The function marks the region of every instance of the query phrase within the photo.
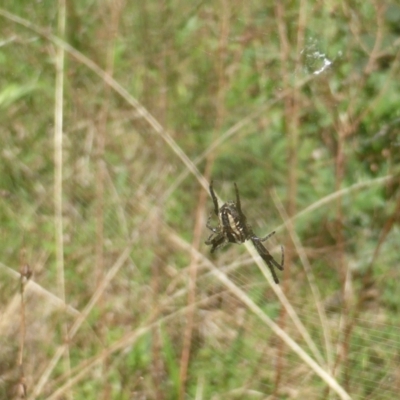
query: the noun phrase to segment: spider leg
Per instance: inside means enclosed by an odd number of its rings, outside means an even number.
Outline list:
[[[281,246],[281,262],[280,264],[276,262],[276,260],[271,257],[271,261],[279,270],[283,271],[284,261],[284,250],[282,244]],[[254,241],[262,242],[267,240],[270,237],[275,234],[275,231],[272,232],[263,238],[260,238],[254,235],[251,239],[253,242],[254,245]],[[260,246],[267,251],[268,254],[270,254],[264,246],[259,243]]]
[[[247,219],[243,212],[242,213],[239,191],[237,186],[236,183],[234,183],[236,195],[236,208],[240,218],[243,233],[246,239],[253,237],[251,236],[255,236],[250,225],[247,224]]]
[[[206,245],[209,245],[213,244],[213,239],[212,239],[215,234],[213,233],[212,233],[205,242]]]
[[[235,181],[234,186],[235,186],[236,198],[236,207],[239,214],[243,219],[244,216],[241,209],[241,204],[239,192],[238,188]]]
[[[209,188],[211,196],[213,201],[214,207],[214,213],[217,217],[218,216],[218,212],[219,208],[218,204],[218,200],[213,189],[213,180],[211,180],[210,183]]]
[[[242,211],[241,210],[241,207],[239,191],[237,185],[235,181],[234,184],[236,196],[236,203],[238,210]]]
[[[268,239],[276,233],[274,230],[273,232],[269,233],[269,234],[262,238],[256,237],[256,239],[262,242],[266,241]]]
[[[211,251],[210,252],[212,253],[217,249],[222,246],[226,243],[226,238],[223,233],[221,233],[217,234],[213,239],[214,234],[213,232],[205,242],[206,245],[212,245]]]
[[[212,216],[212,211],[209,215],[208,219],[207,220],[206,227],[212,231],[212,232],[216,233],[218,232],[218,228],[216,228],[212,227],[210,223]]]
[[[281,260],[281,264],[279,264],[271,255],[271,263],[277,268],[282,271],[284,270],[283,265],[284,259],[283,246],[281,246],[281,255],[282,253]]]
[[[257,251],[262,258],[265,262],[270,270],[275,283],[278,284],[279,280],[274,269],[274,267],[278,268],[279,270],[283,270],[283,246],[282,249],[282,264],[278,264],[269,252],[262,244],[260,240],[255,238],[256,237],[252,237],[251,240]]]

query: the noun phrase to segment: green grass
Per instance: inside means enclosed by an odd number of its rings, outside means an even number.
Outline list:
[[[299,329],[244,246],[229,245],[212,256],[204,242],[210,233],[204,225],[212,206],[204,191],[210,178],[222,200],[233,199],[236,181],[249,222],[260,236],[277,228],[277,234],[266,243],[272,254],[279,259],[279,244],[285,246],[286,266],[279,285],[323,357],[323,366],[354,399],[391,399],[398,393],[399,321],[398,261],[399,83],[398,5],[393,0],[384,5],[372,2],[312,3],[292,2],[281,9],[278,2],[170,2],[67,2],[65,41],[73,47],[65,53],[63,102],[62,217],[63,248],[56,240],[56,228],[62,220],[55,213],[54,115],[62,110],[55,105],[57,41],[48,34],[59,36],[57,19],[62,2],[43,2],[23,6],[8,0],[1,7],[0,68],[0,276],[0,398],[12,398],[23,380],[30,399],[74,398],[169,399],[340,398],[283,336],[276,335],[265,320],[267,316],[308,354],[314,357]],[[109,73],[128,94],[122,96],[80,58],[80,53]],[[294,216],[343,189],[350,190],[293,220],[293,226],[284,226],[278,200],[290,216]],[[181,362],[189,313],[188,304],[193,310],[188,366]],[[33,271],[32,283],[23,287],[23,304],[18,271],[26,263]],[[206,181],[198,180],[179,155],[180,150],[191,163],[207,152],[195,166]],[[193,266],[197,266],[195,302],[190,296]],[[53,358],[67,340],[69,348],[57,359]],[[317,75],[325,57],[333,64]],[[131,104],[136,101],[148,111],[147,117]],[[328,312],[322,321],[317,311],[318,304]],[[291,239],[295,232],[301,245],[296,249]],[[176,179],[186,172],[186,177],[175,187]],[[302,264],[308,260],[313,277]],[[67,309],[61,305],[64,291]],[[214,268],[226,274],[227,282]],[[155,128],[154,117],[163,129]],[[329,333],[330,347],[323,333]]]

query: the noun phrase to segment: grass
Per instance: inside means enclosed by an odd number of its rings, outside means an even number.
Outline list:
[[[79,3],[59,1],[21,7],[7,0],[1,8],[0,167],[1,262],[0,267],[0,398],[15,398],[25,390],[27,399],[89,398],[120,399],[248,399],[259,398],[358,399],[392,399],[399,388],[398,293],[397,289],[398,197],[398,134],[399,8],[395,2],[340,3],[296,2],[286,5],[261,2],[145,2]],[[279,244],[285,247],[285,271],[280,275],[281,285],[273,284],[268,270],[251,246],[229,246],[212,256],[204,242],[209,233],[204,225],[212,204],[207,197],[209,179],[214,178],[217,193],[225,200],[233,197],[233,182],[238,183],[246,215],[260,236],[277,229],[267,248],[279,259]]]

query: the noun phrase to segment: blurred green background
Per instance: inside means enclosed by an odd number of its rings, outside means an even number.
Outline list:
[[[307,349],[302,336],[244,246],[229,245],[212,256],[204,242],[210,233],[204,225],[212,206],[205,183],[213,178],[216,191],[225,200],[234,198],[234,181],[239,187],[245,214],[259,237],[277,228],[277,232],[265,245],[279,261],[279,244],[285,247],[285,272],[279,273],[282,290],[322,354],[325,368],[354,399],[394,399],[400,390],[399,273],[400,67],[400,6],[397,1],[180,1],[51,1],[19,2],[4,0],[0,9],[0,341],[0,399],[16,398],[23,385],[30,399],[339,399],[331,389],[225,286],[208,269],[210,260],[297,343]],[[30,284],[23,286],[18,277],[21,266],[28,264],[33,273]],[[56,114],[63,127],[62,158],[57,154]],[[55,101],[57,83],[63,78],[62,104]],[[57,189],[57,171],[62,173],[62,193]]]

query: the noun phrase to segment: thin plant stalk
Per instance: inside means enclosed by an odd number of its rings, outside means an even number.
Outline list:
[[[20,345],[18,359],[17,363],[19,368],[19,381],[16,390],[20,398],[27,398],[27,389],[26,380],[24,372],[24,348],[26,333],[26,319],[25,302],[24,298],[25,290],[26,285],[30,278],[32,274],[29,264],[25,264],[21,267],[20,274],[20,289],[21,303],[20,312],[21,316],[20,321]]]
[[[293,225],[290,221],[286,212],[275,191],[273,193],[273,200],[281,216],[285,223],[295,247],[296,251],[299,256],[306,274],[320,320],[324,338],[327,363],[329,369],[333,368],[333,351],[330,331],[325,311],[322,302],[321,296],[309,261],[306,253],[295,230]]]
[[[300,128],[299,119],[300,97],[299,92],[295,85],[290,95],[284,98],[284,105],[285,125],[287,132],[287,158],[288,162],[287,177],[287,185],[288,189],[287,198],[287,208],[289,216],[295,215],[297,206],[298,166],[298,148]],[[292,70],[291,69],[291,45],[289,37],[288,27],[285,20],[285,8],[282,2],[277,2],[275,8],[280,44],[280,56],[282,68],[282,79],[284,88],[289,88],[292,86],[291,79]],[[301,0],[299,7],[299,13],[297,31],[297,42],[295,67],[294,69],[296,82],[297,73],[300,71],[300,56],[304,41],[306,14],[306,1]],[[278,392],[283,370],[283,361],[284,353],[283,342],[281,342],[279,347],[275,383],[274,396],[276,397]],[[286,264],[290,266],[292,262],[294,249],[293,244],[289,237],[286,243]],[[285,279],[282,286],[284,292],[288,292],[287,283],[290,272],[290,268],[285,268],[284,273]],[[282,308],[280,315],[280,326],[284,328],[286,321],[286,309]]]
[[[56,256],[57,284],[59,297],[65,302],[65,285],[64,262],[63,223],[63,204],[62,200],[63,194],[63,187],[62,183],[63,177],[63,97],[64,93],[63,89],[64,81],[64,64],[65,52],[62,47],[57,45],[55,62],[56,72],[55,92],[54,131],[54,212]],[[58,36],[63,38],[65,34],[66,16],[66,4],[65,0],[58,0]],[[65,356],[65,366],[68,372],[71,366],[70,366],[68,330],[65,322],[62,327],[63,339],[67,344],[67,350]],[[67,397],[72,400],[72,394],[69,390]]]

